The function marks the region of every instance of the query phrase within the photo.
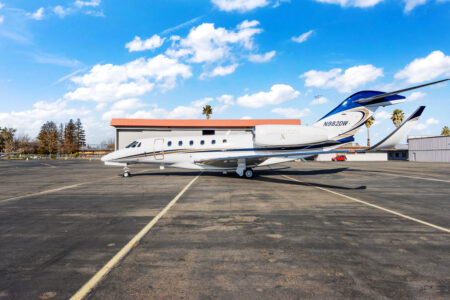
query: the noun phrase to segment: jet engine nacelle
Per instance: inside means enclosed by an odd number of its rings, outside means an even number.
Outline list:
[[[258,125],[253,128],[254,144],[258,146],[278,146],[299,145],[324,142],[328,140],[328,133],[326,129],[312,126],[294,125]]]

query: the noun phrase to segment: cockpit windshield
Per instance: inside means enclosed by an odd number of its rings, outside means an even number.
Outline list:
[[[136,141],[134,141],[127,146],[124,148],[132,148],[137,147],[135,146],[139,143]]]

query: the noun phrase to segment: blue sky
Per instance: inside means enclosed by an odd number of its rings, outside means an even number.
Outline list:
[[[44,121],[66,122],[70,118],[80,118],[85,126],[89,143],[95,144],[114,136],[109,123],[111,118],[202,118],[201,107],[207,103],[213,106],[213,118],[301,118],[304,124],[312,124],[349,95],[359,90],[372,89],[387,91],[450,77],[450,0],[282,0],[128,1],[124,2],[104,0],[40,1],[0,0],[0,126],[17,127],[20,133],[35,137]],[[428,106],[412,134],[439,134],[443,126],[450,125],[450,84],[446,83],[407,93],[408,102],[378,110],[375,124],[371,129],[373,139],[380,139],[395,127],[388,116],[397,107],[407,115],[421,105]],[[364,128],[356,137],[358,142],[365,145],[367,132]]]

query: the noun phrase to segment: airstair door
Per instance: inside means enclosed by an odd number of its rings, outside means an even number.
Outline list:
[[[155,156],[154,154],[155,160],[163,160],[164,158],[164,148],[163,150],[164,143],[164,139],[160,138],[158,138],[154,140],[154,150]]]

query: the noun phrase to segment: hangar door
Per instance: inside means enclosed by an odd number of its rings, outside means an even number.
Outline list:
[[[163,160],[164,158],[164,152],[163,148],[164,144],[164,139],[160,138],[158,138],[154,140],[154,146],[155,160]]]

